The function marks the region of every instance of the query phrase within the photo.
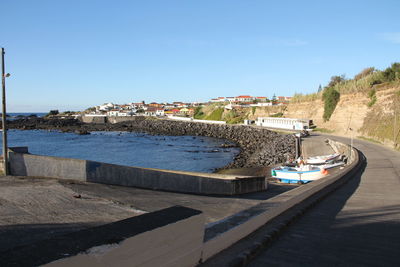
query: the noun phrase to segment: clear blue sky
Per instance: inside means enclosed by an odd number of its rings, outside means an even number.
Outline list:
[[[270,97],[274,94],[290,96],[296,93],[308,93],[316,91],[319,84],[326,85],[331,76],[343,74],[350,78],[366,67],[373,66],[381,70],[400,59],[400,1],[316,1],[212,0],[108,1],[92,0],[36,1],[1,0],[0,33],[0,45],[6,48],[7,71],[13,74],[7,80],[8,112],[46,112],[51,109],[70,110],[79,110],[106,102],[123,103],[135,101],[205,101],[213,97],[246,94]]]

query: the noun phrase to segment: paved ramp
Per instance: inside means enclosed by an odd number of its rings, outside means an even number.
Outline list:
[[[328,138],[324,138],[318,137],[320,138],[309,137],[305,137],[307,138],[302,138],[301,145],[301,150],[303,158],[313,157],[314,156],[327,155],[335,153],[335,152],[330,145],[326,142],[323,141]]]
[[[257,256],[248,266],[256,266],[400,266],[400,153],[365,141],[355,140],[354,145],[367,157],[367,165],[361,174],[355,177],[336,191],[331,194],[308,212],[299,220],[285,231],[272,245]],[[347,144],[351,142],[348,138],[330,137]],[[324,136],[314,137],[314,139],[327,138]]]

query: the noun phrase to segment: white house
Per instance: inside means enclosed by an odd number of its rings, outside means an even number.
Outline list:
[[[108,103],[98,106],[96,106],[96,111],[107,111],[105,112],[112,110],[114,108],[114,104],[112,103]]]
[[[119,109],[113,109],[107,112],[107,116],[118,116],[119,113]]]
[[[159,108],[157,109],[156,110],[156,116],[164,116],[165,115],[164,110],[165,109]]]
[[[117,116],[120,117],[132,116],[136,113],[134,111],[130,110],[125,110],[113,109],[107,112],[107,116],[114,117],[114,116],[117,117]]]
[[[241,95],[236,97],[235,96],[235,100],[238,102],[250,102],[254,100],[255,98],[251,96],[247,95]]]

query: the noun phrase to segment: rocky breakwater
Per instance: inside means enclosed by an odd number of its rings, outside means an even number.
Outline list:
[[[77,120],[69,119],[47,119],[39,118],[10,121],[9,127],[16,129],[37,129],[56,130],[72,132],[83,134],[93,131],[116,131],[145,132],[150,134],[179,136],[184,135],[213,137],[230,140],[236,144],[241,148],[241,152],[237,155],[232,163],[228,164],[225,168],[262,167],[278,163],[283,162],[289,157],[293,157],[295,152],[295,138],[291,135],[284,135],[265,129],[246,126],[232,125],[220,125],[191,122],[173,121],[161,119],[151,119],[142,117],[138,117],[134,120],[113,124],[87,124]]]

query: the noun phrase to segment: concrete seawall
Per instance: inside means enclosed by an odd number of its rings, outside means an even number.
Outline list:
[[[175,171],[156,169],[122,166],[85,160],[62,158],[55,157],[34,155],[26,153],[19,153],[15,151],[9,153],[11,174],[18,176],[27,176],[48,177],[62,179],[70,179],[98,183],[127,186],[159,190],[199,194],[232,195],[240,194],[265,190],[267,186],[265,177],[228,175],[220,174],[191,172]]]

